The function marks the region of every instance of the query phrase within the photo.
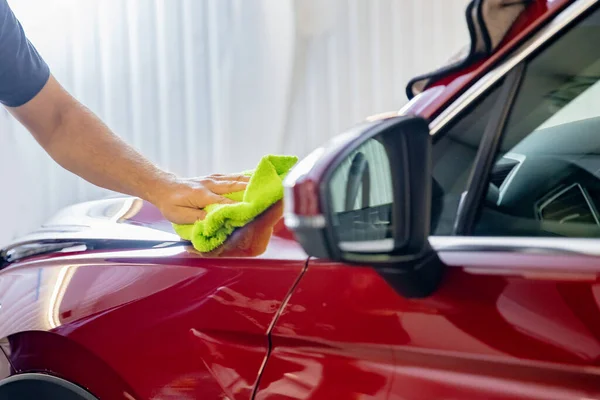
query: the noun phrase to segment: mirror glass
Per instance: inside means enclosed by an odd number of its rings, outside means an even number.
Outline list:
[[[328,186],[334,236],[336,237],[340,250],[348,252],[375,253],[392,251],[394,247],[393,226],[394,220],[393,216],[394,188],[390,164],[390,156],[380,137],[375,136],[350,153],[340,164],[334,172]]]

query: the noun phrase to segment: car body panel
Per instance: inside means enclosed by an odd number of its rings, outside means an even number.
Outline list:
[[[272,334],[273,349],[260,384],[257,399],[319,399],[342,398],[411,399],[451,398],[494,399],[575,399],[600,397],[600,304],[598,276],[600,269],[597,257],[558,257],[554,255],[510,255],[502,252],[486,254],[497,261],[496,267],[489,268],[488,258],[476,260],[471,252],[441,252],[440,256],[448,266],[443,285],[433,296],[423,299],[407,299],[397,294],[374,269],[366,267],[353,267],[313,259],[277,322]],[[573,267],[570,274],[558,274],[551,261],[558,265]]]
[[[115,387],[134,398],[194,399],[199,397],[241,399],[250,398],[268,350],[268,332],[283,302],[305,267],[307,256],[296,242],[278,235],[284,228],[278,224],[263,254],[249,258],[207,257],[198,254],[185,243],[172,247],[137,250],[122,250],[39,256],[16,263],[0,272],[0,337],[8,338],[7,350],[17,372],[44,370],[85,387],[102,398],[115,398]],[[115,381],[122,380],[120,384],[102,385],[108,381]],[[61,348],[64,353],[57,361],[57,353]]]
[[[12,373],[44,371],[81,385],[103,399],[252,399],[344,399],[365,398],[388,399],[472,398],[501,399],[569,399],[600,398],[600,334],[597,323],[600,311],[597,257],[512,254],[505,249],[473,256],[473,251],[439,251],[448,268],[443,286],[430,298],[409,300],[398,295],[374,269],[333,263],[309,259],[276,215],[247,229],[225,252],[201,256],[175,236],[170,225],[150,204],[135,200],[119,208],[90,207],[67,211],[17,244],[58,237],[76,242],[91,235],[101,241],[118,234],[121,240],[148,240],[155,244],[145,249],[82,250],[77,248],[28,256],[0,271],[0,347],[12,363]],[[573,1],[537,1],[521,16],[497,52],[486,59],[433,84],[399,112],[420,115],[430,121]],[[318,182],[308,175],[305,195],[295,201],[309,215],[315,215],[314,194]],[[576,267],[565,275],[564,264]]]

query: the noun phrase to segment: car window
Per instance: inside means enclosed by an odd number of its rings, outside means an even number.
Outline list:
[[[489,178],[488,194],[481,210],[475,229],[476,235],[526,236],[600,237],[600,106],[600,13],[597,9],[527,62],[525,75],[504,133],[494,167]]]
[[[432,152],[432,172],[433,176],[431,234],[436,235],[449,235],[453,233],[456,216],[459,203],[466,189],[469,176],[490,114],[497,100],[502,82],[500,82],[476,103],[463,112],[462,116],[457,118],[452,125],[434,137],[434,142]]]

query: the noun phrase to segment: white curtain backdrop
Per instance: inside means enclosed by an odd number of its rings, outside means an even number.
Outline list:
[[[69,91],[101,117],[116,132],[153,161],[170,170],[183,175],[199,175],[214,172],[231,172],[253,167],[261,156],[270,153],[288,153],[302,156],[332,136],[372,114],[399,109],[406,102],[405,85],[409,77],[436,67],[468,41],[464,18],[465,0],[8,0],[30,38],[47,61],[54,75]],[[1,108],[0,113],[0,176],[2,183],[0,245],[38,226],[58,209],[72,203],[105,196],[109,193],[87,183],[56,166],[24,129]]]

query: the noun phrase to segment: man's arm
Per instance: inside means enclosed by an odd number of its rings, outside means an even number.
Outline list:
[[[170,222],[182,224],[191,223],[205,216],[201,208],[209,204],[230,201],[219,195],[245,189],[247,178],[240,176],[221,176],[215,175],[202,179],[185,180],[162,171],[117,137],[92,113],[65,91],[51,75],[48,66],[27,38],[21,25],[5,0],[0,0],[0,101],[33,135],[54,160],[68,170],[101,187],[142,198],[155,204]]]
[[[33,135],[38,142],[59,165],[94,184],[104,188],[142,198],[156,205],[170,222],[182,224],[192,223],[205,215],[200,209],[209,204],[229,201],[220,195],[244,189],[248,178],[243,176],[226,176],[214,175],[206,178],[191,180],[181,179],[158,168],[119,138],[91,112],[70,95],[51,75],[42,90],[34,97],[26,103],[17,107],[6,107]]]

